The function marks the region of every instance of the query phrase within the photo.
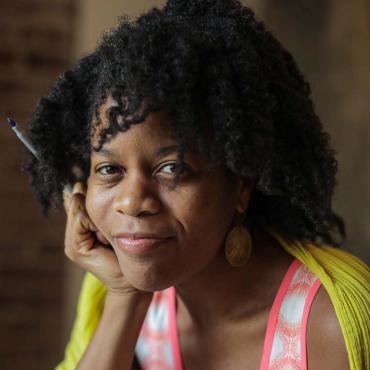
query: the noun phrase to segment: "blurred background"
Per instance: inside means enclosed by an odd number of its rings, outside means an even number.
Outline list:
[[[22,125],[28,120],[39,97],[47,92],[53,80],[80,57],[93,49],[103,30],[116,24],[117,16],[124,13],[135,16],[153,6],[161,7],[166,1],[124,0],[74,0],[0,0],[0,247],[0,370],[26,369],[32,370],[51,370],[62,359],[65,345],[68,339],[75,312],[76,300],[83,272],[72,264],[63,254],[65,215],[52,212],[49,219],[44,219],[28,184],[28,177],[19,170],[24,157],[24,148],[4,121],[9,115]],[[293,54],[311,86],[316,110],[332,139],[332,146],[336,150],[339,163],[338,184],[334,200],[334,209],[346,220],[348,240],[344,248],[369,263],[370,257],[370,44],[370,2],[366,0],[252,0],[243,2],[251,6],[258,16]]]

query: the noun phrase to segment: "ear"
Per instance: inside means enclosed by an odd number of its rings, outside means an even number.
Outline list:
[[[237,197],[236,210],[241,213],[244,213],[247,209],[249,205],[250,199],[254,188],[255,180],[238,178],[237,183]]]

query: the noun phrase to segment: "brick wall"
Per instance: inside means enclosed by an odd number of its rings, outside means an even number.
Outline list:
[[[64,225],[65,219],[63,214],[56,214],[52,212],[49,219],[43,219],[35,199],[30,190],[26,174],[19,172],[24,156],[23,146],[5,123],[5,117],[10,116],[25,127],[25,123],[29,118],[39,96],[44,95],[57,75],[70,64],[73,29],[73,19],[74,9],[72,0],[0,0],[0,197],[0,370],[22,369],[35,370],[52,369],[62,357],[62,345],[60,335],[62,329],[63,271],[64,256],[63,249]]]

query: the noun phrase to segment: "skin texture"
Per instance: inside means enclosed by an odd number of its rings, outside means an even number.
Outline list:
[[[128,132],[118,135],[103,147],[114,153],[108,157],[100,152],[91,154],[91,170],[88,182],[86,198],[86,208],[92,220],[112,246],[117,255],[118,261],[128,280],[138,289],[151,291],[160,290],[189,278],[192,274],[196,273],[216,257],[220,245],[231,223],[237,207],[246,209],[246,204],[249,198],[249,192],[239,184],[228,182],[221,167],[211,173],[201,172],[202,158],[194,154],[188,153],[185,158],[188,167],[183,174],[181,181],[173,191],[170,186],[173,178],[173,165],[176,159],[176,152],[161,158],[155,157],[154,153],[159,148],[176,144],[170,137],[168,124],[159,112],[149,116],[145,123],[132,126]],[[153,232],[159,235],[173,237],[168,243],[171,247],[161,249],[143,256],[134,256],[123,252],[117,245],[116,235],[121,232]],[[108,108],[113,103],[109,99],[103,110]],[[205,236],[203,230],[211,230]],[[108,165],[113,166],[108,168],[101,168]],[[217,228],[212,227],[217,224]]]
[[[293,258],[248,218],[247,223],[253,242],[253,252],[248,264],[240,268],[232,268],[223,257],[223,243],[225,235],[233,224],[235,213],[247,210],[252,189],[240,180],[230,181],[221,167],[212,172],[204,174],[201,170],[202,157],[192,153],[186,153],[185,162],[189,167],[174,190],[169,187],[173,169],[171,165],[176,159],[176,152],[160,158],[153,155],[157,148],[174,144],[169,133],[169,123],[164,115],[159,112],[149,115],[145,122],[131,127],[128,132],[120,133],[102,147],[112,153],[93,153],[91,157],[91,170],[86,189],[86,211],[93,225],[112,246],[119,266],[127,283],[137,290],[150,292],[175,285],[177,290],[177,319],[182,359],[186,369],[246,369],[259,369],[269,311],[281,281]],[[308,353],[309,369],[348,369],[344,344],[335,314],[325,291],[321,289],[314,301],[308,328]],[[132,255],[120,249],[114,236],[123,231],[128,232],[154,232],[174,238],[162,247],[141,255]],[[101,107],[102,125],[107,124],[104,120],[106,110],[115,102],[111,98]],[[322,346],[331,350],[324,356],[320,352]]]
[[[325,289],[321,286],[316,295],[313,301],[307,325],[307,346],[308,370],[342,369],[349,369],[349,362],[344,340],[339,323],[329,296]]]

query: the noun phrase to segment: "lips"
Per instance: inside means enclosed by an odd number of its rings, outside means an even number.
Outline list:
[[[143,232],[137,232],[133,233],[125,232],[121,232],[119,233],[111,236],[114,238],[134,239],[162,239],[170,237],[169,233],[153,233],[147,232],[149,233]]]
[[[133,254],[142,254],[147,252],[151,252],[167,243],[173,237],[155,238],[142,237],[142,235],[135,235],[135,238],[116,237],[115,239],[118,247],[123,251]]]

